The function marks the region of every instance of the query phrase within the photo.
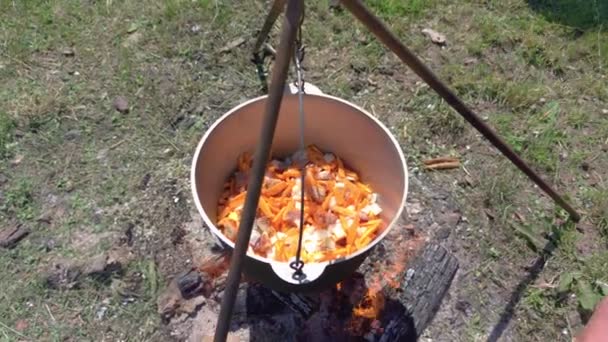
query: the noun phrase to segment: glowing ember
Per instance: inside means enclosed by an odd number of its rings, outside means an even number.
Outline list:
[[[377,275],[368,282],[367,289],[361,300],[353,307],[352,314],[348,327],[349,331],[356,336],[361,336],[370,331],[374,331],[378,332],[383,330],[380,319],[386,303],[386,296],[383,291],[383,287],[399,288],[401,276],[406,268],[408,260],[422,244],[424,240],[421,236],[414,236],[403,242],[399,243],[392,256],[386,263],[378,263],[375,268],[383,270],[382,275]],[[342,289],[341,285],[337,288]]]
[[[353,315],[365,318],[372,319],[378,318],[379,315],[384,308],[385,300],[384,294],[376,288],[369,288],[365,296],[357,307],[353,308]]]
[[[222,275],[228,270],[230,263],[229,253],[222,253],[224,254],[211,256],[206,258],[202,260],[198,268],[202,272],[206,273],[209,277],[214,278],[220,277]]]

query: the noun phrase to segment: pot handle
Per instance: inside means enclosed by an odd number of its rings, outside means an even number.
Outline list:
[[[294,278],[295,271],[290,266],[291,261],[289,262],[273,262],[270,264],[275,274],[284,281],[292,284],[299,285],[311,282],[316,280],[323,274],[326,267],[328,263],[314,263],[304,264],[302,271],[305,276],[300,279]]]
[[[306,94],[313,95],[324,95],[324,93],[316,86],[310,83],[306,82],[304,84],[304,89]],[[289,82],[286,86],[287,89],[285,91],[290,93],[293,95],[297,94],[297,89],[293,82]]]

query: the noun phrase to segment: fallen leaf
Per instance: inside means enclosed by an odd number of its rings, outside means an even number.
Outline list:
[[[75,53],[73,49],[69,48],[66,48],[61,51],[61,52],[64,56],[71,57],[75,55]]]
[[[495,215],[488,209],[485,209],[484,211],[486,215],[490,220],[494,220],[495,219]]]
[[[25,330],[29,327],[29,325],[27,321],[23,319],[19,319],[15,324],[15,330],[21,332]]]
[[[599,294],[595,292],[589,283],[585,281],[578,281],[578,288],[577,295],[579,303],[582,309],[590,312],[594,310],[596,305],[600,300],[601,298]]]
[[[125,39],[122,44],[123,47],[127,48],[135,45],[143,38],[143,34],[141,32],[135,31],[133,32],[128,34],[128,35]]]
[[[129,106],[128,102],[126,98],[122,96],[118,96],[114,99],[113,104],[114,108],[121,113],[128,113],[129,111]]]
[[[534,288],[543,289],[552,289],[557,287],[557,285],[549,283],[546,282],[546,281],[542,281],[537,284],[533,286]]]
[[[446,42],[446,36],[434,30],[427,28],[422,30],[422,33],[426,34],[430,38],[432,42],[439,45],[444,45]]]
[[[464,60],[464,65],[468,65],[475,64],[478,62],[478,59],[474,57],[469,57],[465,59]]]
[[[23,155],[18,155],[10,162],[12,166],[16,166],[20,164],[23,161],[24,157]]]
[[[219,50],[219,53],[225,53],[230,51],[238,47],[246,42],[246,39],[242,37],[232,41],[223,47]]]
[[[138,27],[137,23],[131,23],[128,29],[127,28],[127,33],[131,34],[132,33],[136,31],[137,31]]]

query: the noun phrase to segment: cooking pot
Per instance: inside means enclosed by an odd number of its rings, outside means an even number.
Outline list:
[[[280,262],[259,256],[248,251],[244,261],[244,275],[278,291],[308,292],[321,290],[342,281],[356,270],[374,247],[383,239],[399,218],[404,208],[408,186],[408,174],[405,159],[397,141],[385,126],[366,111],[344,100],[324,94],[312,85],[306,84],[306,94],[302,96],[305,115],[305,141],[307,145],[314,144],[323,151],[331,152],[338,156],[366,182],[370,184],[378,195],[378,202],[382,209],[381,216],[387,224],[385,229],[365,247],[348,256],[330,261],[305,264],[302,270],[306,278],[297,280],[293,276],[294,271],[287,262]],[[211,126],[199,142],[194,155],[191,172],[191,184],[195,204],[205,223],[222,244],[233,250],[234,244],[216,227],[218,203],[225,182],[235,170],[237,157],[245,151],[254,151],[258,141],[268,96],[261,96],[241,104],[226,113]],[[298,97],[292,87],[283,97],[272,147],[272,158],[282,158],[288,156],[299,149]]]

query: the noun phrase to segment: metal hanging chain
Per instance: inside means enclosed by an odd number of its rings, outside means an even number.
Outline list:
[[[302,64],[304,57],[304,47],[301,38],[301,27],[304,16],[302,15],[300,26],[298,30],[295,45],[294,62],[296,74],[295,86],[297,87],[298,101],[300,146],[300,153],[304,161],[301,166],[300,193],[300,208],[299,231],[298,242],[295,261],[290,263],[290,267],[295,271],[292,277],[296,280],[302,280],[306,277],[302,270],[304,264],[301,260],[301,252],[303,239],[304,225],[305,182],[306,166],[307,162],[306,157],[306,149],[304,136],[305,126],[305,121],[303,105],[303,97],[305,93],[303,72],[302,68]]]

